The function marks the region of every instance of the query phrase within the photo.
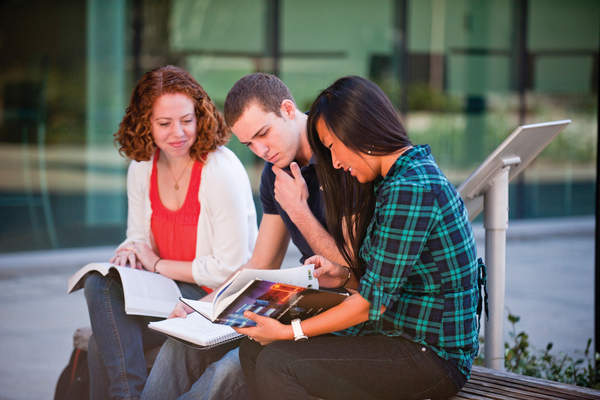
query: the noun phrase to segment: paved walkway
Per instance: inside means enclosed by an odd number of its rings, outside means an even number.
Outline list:
[[[66,282],[71,273],[88,261],[105,260],[112,254],[112,247],[15,254],[0,256],[0,399],[52,399],[57,377],[66,364],[72,348],[72,333],[78,327],[89,324],[82,291],[66,295]],[[532,345],[542,349],[551,340],[557,349],[572,354],[583,350],[588,337],[593,337],[594,265],[594,217],[518,222],[511,223],[507,248],[507,291],[506,306],[512,313],[520,316],[522,322],[516,327],[529,333]],[[296,249],[290,249],[284,265],[293,266],[297,264],[298,254]],[[483,255],[483,229],[475,226],[479,254]]]

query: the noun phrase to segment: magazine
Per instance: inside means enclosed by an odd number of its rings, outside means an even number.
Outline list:
[[[221,295],[215,298],[213,303],[181,298],[180,300],[212,322],[238,327],[255,326],[254,322],[243,316],[244,311],[248,310],[264,316],[275,318],[284,323],[289,323],[296,318],[304,319],[317,314],[340,303],[347,297],[347,293],[342,293],[331,291],[321,290],[303,285],[302,286],[279,281],[275,282],[256,278],[248,281],[237,291],[229,290],[226,296]],[[241,282],[234,282],[230,286],[239,287]],[[313,269],[311,267],[310,271],[312,276]]]

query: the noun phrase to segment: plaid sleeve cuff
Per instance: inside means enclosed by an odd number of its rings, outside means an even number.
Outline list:
[[[381,308],[383,305],[387,309],[392,299],[392,296],[384,290],[383,284],[378,280],[368,271],[367,271],[361,279],[359,283],[358,291],[362,297],[370,303],[369,316],[369,320],[374,321],[380,320],[382,315]]]

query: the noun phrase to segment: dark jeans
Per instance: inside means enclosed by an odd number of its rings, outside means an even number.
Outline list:
[[[147,370],[144,351],[150,348],[160,346],[167,336],[147,329],[148,322],[157,319],[134,315],[127,315],[124,310],[124,301],[121,282],[117,273],[110,273],[105,277],[98,273],[92,273],[87,276],[84,289],[93,333],[88,346],[88,361],[90,377],[90,399],[139,399],[147,377]],[[181,290],[183,297],[192,298],[202,297],[206,293],[195,284],[176,282]]]
[[[401,399],[448,398],[458,392],[467,380],[453,364],[442,359],[429,349],[406,339],[382,336],[336,336],[329,335],[311,338],[306,342],[281,341],[272,343],[264,347],[245,338],[240,346],[240,358],[246,381],[254,399],[305,399],[313,397],[329,399]]]

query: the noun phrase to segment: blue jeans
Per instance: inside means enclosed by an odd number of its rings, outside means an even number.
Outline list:
[[[264,347],[245,338],[240,345],[240,360],[252,398],[263,400],[276,399],[306,399],[315,397],[330,399],[446,399],[457,393],[467,380],[452,363],[442,359],[427,347],[399,337],[375,336],[327,336],[311,337],[307,342],[277,341]]]
[[[90,399],[135,399],[139,398],[147,377],[147,369],[144,351],[160,345],[165,340],[165,336],[148,329],[146,324],[154,318],[125,314],[121,282],[117,273],[113,273],[103,276],[98,273],[92,273],[87,276],[84,289],[93,333],[88,348],[88,361],[90,376]],[[177,282],[183,296],[190,298],[199,298],[205,295],[204,291],[195,284]]]
[[[169,400],[173,399],[186,400],[222,400],[237,400],[247,399],[247,394],[244,379],[239,360],[237,343],[224,345],[208,350],[199,350],[172,339],[168,339],[163,345],[156,359],[145,386],[141,398],[145,400]]]

